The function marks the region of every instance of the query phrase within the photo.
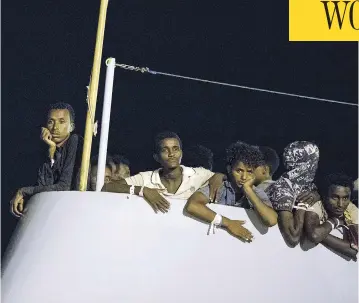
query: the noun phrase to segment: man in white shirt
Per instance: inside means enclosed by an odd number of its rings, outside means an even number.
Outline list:
[[[168,201],[164,197],[187,200],[195,191],[207,185],[209,180],[215,174],[210,171],[201,167],[197,168],[188,167],[181,165],[182,153],[182,143],[178,135],[172,132],[161,132],[155,138],[155,147],[154,158],[162,167],[154,171],[141,172],[138,174],[120,181],[114,181],[104,185],[103,191],[111,192],[135,194],[143,197],[153,208],[155,212],[159,211],[163,212],[167,212],[170,206]],[[214,185],[222,183],[223,175],[219,174],[212,180]]]

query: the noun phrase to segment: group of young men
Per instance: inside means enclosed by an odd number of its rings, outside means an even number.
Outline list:
[[[291,156],[286,163],[292,169],[277,180],[271,179],[279,166],[279,158],[276,152],[269,147],[255,146],[239,141],[234,143],[226,149],[226,174],[212,172],[213,162],[213,155],[210,150],[200,146],[188,151],[188,166],[182,165],[183,149],[182,142],[178,135],[172,132],[162,132],[155,137],[153,157],[160,167],[158,170],[142,172],[130,177],[130,162],[120,155],[108,155],[106,160],[105,181],[102,191],[132,194],[142,197],[157,212],[167,213],[171,207],[168,198],[186,200],[185,211],[194,217],[226,230],[234,236],[248,242],[253,241],[253,235],[245,226],[245,222],[236,218],[228,218],[217,214],[208,207],[208,203],[216,203],[234,207],[241,207],[252,210],[267,228],[278,224],[285,240],[290,247],[295,247],[303,236],[316,244],[320,243],[333,250],[355,260],[358,249],[358,210],[351,200],[354,193],[352,180],[344,175],[332,175],[324,192],[320,194],[312,182],[316,171],[319,158],[319,149],[314,145],[304,141],[293,142],[283,155]],[[40,168],[36,186],[20,188],[11,201],[11,212],[18,217],[23,216],[25,199],[39,192],[74,190],[78,189],[82,150],[82,138],[74,133],[75,125],[75,115],[71,105],[63,103],[59,103],[51,106],[48,113],[46,127],[42,128],[41,139],[48,147],[48,157]],[[89,190],[95,190],[97,173],[97,158],[93,158],[89,178]],[[203,161],[203,157],[198,157],[203,163],[196,164],[196,152],[207,154],[207,160]],[[338,237],[331,234],[334,230],[343,232],[343,237]],[[293,155],[296,161],[294,166]]]

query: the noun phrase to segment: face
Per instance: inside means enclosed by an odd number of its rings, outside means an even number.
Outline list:
[[[344,212],[348,206],[350,202],[350,197],[351,191],[349,187],[346,187],[333,185],[329,187],[327,200],[326,201],[326,208],[333,214],[337,216],[342,216]]]
[[[182,156],[182,150],[180,144],[178,140],[174,138],[167,138],[161,141],[161,142],[159,151],[155,158],[160,163],[162,167],[167,168],[175,168],[179,166],[181,162]]]
[[[254,170],[254,169],[248,166],[241,162],[237,162],[231,169],[231,174],[233,177],[233,179],[238,187],[242,187],[245,182],[254,177],[255,177]]]
[[[73,129],[73,124],[71,121],[69,111],[66,109],[56,109],[58,110],[54,110],[50,111],[48,118],[47,124],[47,128],[48,128],[52,136],[52,141],[56,143],[57,144],[59,144],[65,141],[70,135]]]
[[[114,180],[119,180],[124,179],[130,177],[130,169],[128,165],[122,164],[118,164],[120,165],[116,165],[116,170],[112,176]]]
[[[96,189],[97,175],[98,167],[96,166],[92,166],[91,169],[91,177],[90,182],[91,190],[95,191]],[[111,181],[111,177],[112,173],[110,168],[106,167],[105,170],[104,183],[106,184],[110,182]]]
[[[268,166],[258,166],[254,171],[255,180],[256,180],[254,185],[260,184],[261,183],[268,179],[268,177],[270,177],[269,173],[269,169]]]

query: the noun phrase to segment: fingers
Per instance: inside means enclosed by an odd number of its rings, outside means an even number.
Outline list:
[[[211,203],[215,202],[215,198],[216,194],[213,188],[211,186],[210,188],[209,199],[210,203]]]
[[[222,187],[222,185],[218,187],[216,186],[210,186],[210,190],[209,197],[210,203],[214,203],[219,200],[220,191]]]
[[[314,195],[310,193],[309,194],[303,195],[303,196],[300,201],[298,202],[307,204],[311,205],[318,201],[317,200],[315,196],[316,195]]]
[[[48,136],[49,132],[46,128],[42,127],[41,132],[41,138],[44,138]]]
[[[41,134],[41,139],[46,141],[47,140],[51,140],[52,138],[52,136],[50,132],[47,128],[42,127]]]
[[[232,223],[228,228],[228,232],[232,234],[234,236],[246,242],[252,242],[252,241],[254,238],[252,234],[249,230],[242,226],[242,223],[243,225],[245,221],[237,220],[233,222]]]
[[[242,225],[246,223],[246,221],[242,220],[236,220],[238,223]]]
[[[298,201],[301,202],[302,202],[302,200],[306,198],[308,196],[309,192],[303,192],[299,194],[297,198]]]
[[[23,207],[24,201],[22,197],[21,199],[17,199],[13,200],[13,201],[11,205],[11,212],[14,216],[18,218],[22,216]]]
[[[248,230],[246,228],[242,227],[240,231],[240,233],[244,238],[246,240],[250,242],[252,241],[253,237],[252,233]]]
[[[18,207],[18,211],[21,213],[23,213],[23,208],[24,206],[23,199],[19,202]]]
[[[234,235],[238,238],[244,241],[249,243],[253,241],[253,236],[251,232],[250,232],[246,229],[245,228],[241,228],[241,229],[237,231]]]
[[[163,213],[167,213],[170,207],[170,203],[157,192],[155,193],[157,194],[145,197],[144,197],[147,202],[149,203],[156,213],[159,211],[160,211]]]
[[[215,192],[214,201],[212,202],[216,202],[219,201],[223,186],[223,182],[222,184]]]
[[[156,204],[157,203],[154,203],[149,199],[145,197],[144,198],[146,202],[149,202],[147,203],[151,206],[155,213],[157,213],[159,210]]]
[[[157,203],[157,208],[163,213],[167,213],[170,207],[170,203],[164,198],[161,195],[160,198]]]
[[[314,198],[311,192],[303,192],[305,193],[301,193],[298,197],[298,201],[301,203],[308,203],[312,202]]]

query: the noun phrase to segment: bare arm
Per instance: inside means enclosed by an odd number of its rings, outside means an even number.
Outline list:
[[[261,219],[266,226],[271,227],[277,224],[278,216],[276,211],[272,208],[265,204],[257,195],[254,191],[252,187],[253,186],[243,186],[244,192],[245,192],[247,197],[253,205],[254,209]]]
[[[332,227],[330,223],[326,222],[322,224],[320,224],[320,222],[318,214],[314,212],[308,211],[307,211],[305,215],[305,223],[304,223],[306,234],[309,240],[316,244],[317,244],[323,241],[330,233],[332,229]]]
[[[213,221],[216,215],[217,214],[205,205],[210,202],[209,201],[209,197],[208,199],[203,193],[199,192],[195,192],[189,199],[185,207],[185,209],[188,213],[197,218],[204,221],[209,223]],[[228,226],[229,220],[229,219],[223,216],[222,217],[222,223],[223,227],[224,227]]]
[[[217,214],[206,206],[209,200],[203,193],[199,192],[195,192],[189,199],[185,207],[185,211],[197,218],[204,221],[208,222],[212,222]],[[232,220],[222,216],[222,222],[221,226],[225,229],[232,235],[245,241],[250,242],[252,241],[253,236],[250,231],[243,227],[244,221],[236,220]]]
[[[144,187],[143,190],[143,197],[150,205],[156,213],[160,211],[164,213],[168,212],[170,207],[170,203],[162,196],[160,194],[157,190],[152,188]],[[113,181],[104,185],[102,191],[117,193],[130,193],[131,186],[126,184],[126,180],[119,180],[117,181]],[[138,196],[141,190],[141,186],[134,186],[134,194]]]
[[[299,243],[303,228],[304,220],[305,210],[297,209],[294,214],[290,211],[280,211],[279,213],[278,224],[283,236],[283,237],[288,245],[293,248]]]
[[[130,190],[131,186],[129,185],[127,185],[126,181],[123,179],[116,181],[112,181],[108,183],[103,185],[102,191],[106,192],[121,193],[130,193]],[[135,194],[138,195],[141,189],[141,186],[135,186]]]
[[[328,235],[321,243],[328,248],[330,248],[351,258],[355,260],[356,262],[356,258],[357,252],[355,249],[351,248],[350,242],[347,240],[341,239],[332,235]]]

